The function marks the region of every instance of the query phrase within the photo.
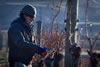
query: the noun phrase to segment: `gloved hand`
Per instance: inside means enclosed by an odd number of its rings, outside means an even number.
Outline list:
[[[50,51],[50,48],[46,48],[45,47],[46,51]]]
[[[46,52],[39,54],[43,57],[45,57],[47,54],[47,52]]]
[[[46,56],[48,51],[50,51],[50,48],[41,48],[40,47],[39,52],[42,57]]]
[[[38,49],[39,54],[40,53],[44,53],[45,52],[50,51],[50,48],[45,48],[41,47],[39,48]]]

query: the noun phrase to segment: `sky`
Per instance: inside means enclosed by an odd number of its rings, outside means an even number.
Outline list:
[[[90,22],[100,22],[100,0],[89,0],[88,3],[88,7],[87,11],[88,9],[87,14],[87,20]],[[87,0],[79,0],[79,13],[78,11],[79,15],[80,16],[78,16],[80,21],[84,22],[85,20],[86,8],[87,8],[86,4],[87,6],[86,2],[87,4]]]
[[[0,0],[0,24],[2,27],[2,29],[8,29],[10,25],[11,22],[17,17],[18,17],[19,14],[21,9],[23,8],[25,4],[30,4],[34,5],[37,9],[37,19],[36,17],[35,22],[41,19],[44,24],[45,25],[46,25],[52,22],[52,19],[57,11],[56,9],[56,11],[51,9],[52,7],[58,5],[60,2],[60,0]],[[100,23],[100,0],[89,0],[88,5],[89,3],[88,8],[88,13],[87,17],[88,15],[87,20],[90,22],[95,22]],[[78,18],[80,22],[84,22],[85,21],[86,5],[87,0],[79,0],[78,16]],[[58,21],[61,25],[62,26],[64,19],[64,14],[65,10],[66,0],[62,0],[63,2],[61,8],[61,10],[56,20],[57,23]]]
[[[11,23],[15,18],[16,20],[16,17],[18,17],[21,10],[26,4],[31,4],[35,6],[37,10],[37,16],[34,22],[35,22],[36,25],[36,21],[41,20],[42,20],[43,24],[46,25],[48,24],[49,25],[52,21],[55,14],[57,13],[58,9],[59,8],[55,9],[56,8],[52,9],[53,5],[52,7],[52,1],[48,1],[48,0],[41,1],[37,0],[38,1],[32,0],[34,1],[30,0],[31,1],[27,0],[29,1],[25,0],[24,1],[22,0],[18,1],[20,0],[16,0],[12,1],[14,0],[3,1],[1,0],[0,5],[0,9],[3,9],[1,10],[0,11],[0,19],[1,23],[0,23],[2,27],[2,29],[8,29]],[[64,6],[65,2],[64,1],[61,7],[61,10],[56,20],[58,21],[56,22],[60,22],[58,23],[63,24],[64,18],[65,4]],[[60,1],[55,2],[57,1],[53,2],[55,3],[54,7],[55,6],[58,4],[59,6]]]

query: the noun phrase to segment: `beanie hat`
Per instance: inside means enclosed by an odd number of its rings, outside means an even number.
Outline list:
[[[28,16],[35,18],[36,16],[36,8],[34,6],[30,5],[28,5],[24,6],[24,7],[21,11],[20,13],[22,13]]]

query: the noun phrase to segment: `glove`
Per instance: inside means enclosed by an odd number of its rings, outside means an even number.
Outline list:
[[[47,52],[46,51],[46,49],[41,47],[39,49],[38,47],[38,52],[41,53]]]
[[[46,52],[39,54],[43,57],[45,57],[47,54],[47,52]]]
[[[45,47],[46,51],[50,51],[50,48],[46,48]]]
[[[46,56],[48,51],[50,51],[50,48],[41,48],[40,47],[39,52],[42,57],[45,57]]]
[[[38,47],[38,52],[41,53],[42,53],[46,52],[50,50],[50,48],[44,48],[40,47],[39,49]]]

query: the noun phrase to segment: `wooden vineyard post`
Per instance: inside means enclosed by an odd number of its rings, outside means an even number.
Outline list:
[[[65,64],[64,62],[65,66],[66,67],[72,67],[72,57],[70,51],[69,53],[69,49],[72,43],[75,42],[74,38],[75,40],[75,35],[74,35],[71,37],[71,32],[72,33],[75,32],[75,29],[77,16],[78,11],[77,13],[78,7],[77,8],[78,4],[78,0],[67,0],[67,6],[66,4],[67,8],[67,16],[66,21],[67,19],[66,24],[66,40],[65,44],[66,42],[65,51]],[[70,40],[70,37],[72,38]]]
[[[42,22],[41,21],[37,21],[37,44],[40,44],[40,40],[41,30],[41,24]]]

